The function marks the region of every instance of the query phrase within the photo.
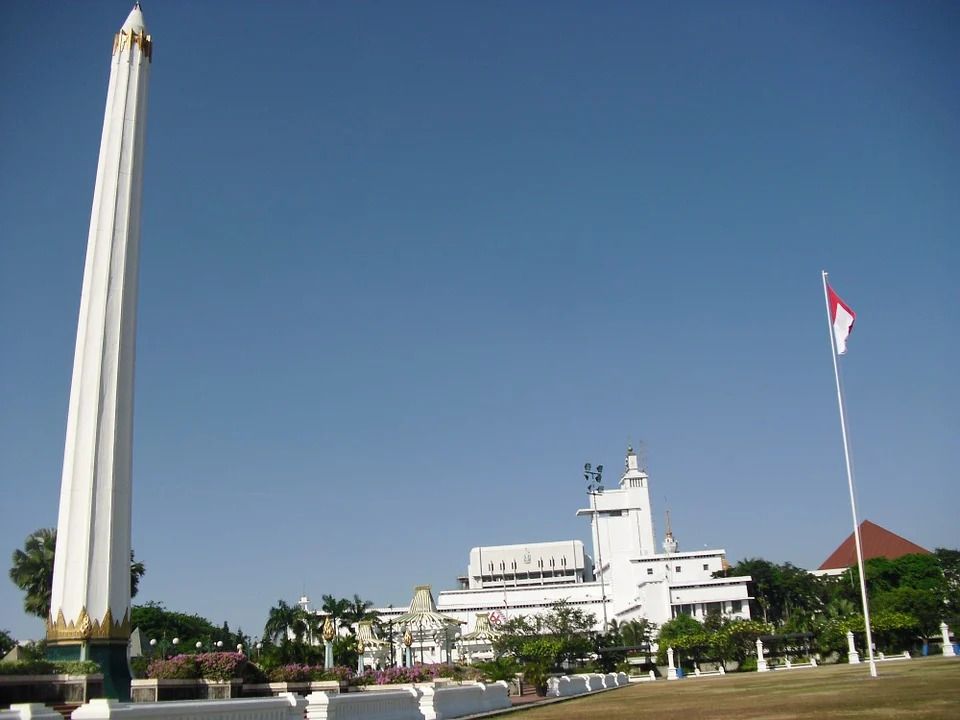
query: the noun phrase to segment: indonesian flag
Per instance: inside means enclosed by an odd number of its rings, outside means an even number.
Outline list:
[[[842,356],[846,351],[846,341],[852,330],[856,316],[855,312],[839,297],[831,287],[827,285],[830,318],[834,334],[837,354]]]

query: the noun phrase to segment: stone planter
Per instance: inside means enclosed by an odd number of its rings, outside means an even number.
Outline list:
[[[179,700],[195,700],[205,697],[200,679],[134,679],[131,683],[131,702],[155,702]]]
[[[200,683],[201,697],[206,699],[213,700],[229,699],[240,697],[242,685],[242,679],[235,679],[223,681],[202,679],[201,678]]]
[[[0,707],[7,707],[15,703],[74,704],[82,704],[94,697],[103,697],[103,674],[88,675],[0,675]]]
[[[300,695],[306,695],[310,693],[311,689],[311,681],[298,681],[294,682],[276,682],[253,684],[243,684],[241,690],[242,697],[266,697],[279,695],[283,693],[294,693]]]

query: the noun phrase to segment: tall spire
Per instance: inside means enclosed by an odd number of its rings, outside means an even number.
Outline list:
[[[48,655],[58,659],[93,659],[104,669],[106,693],[111,697],[129,698],[130,678],[125,656],[129,633],[131,530],[131,494],[134,364],[146,102],[152,45],[138,4],[115,36],[83,278],[66,433],[50,616],[47,621]]]

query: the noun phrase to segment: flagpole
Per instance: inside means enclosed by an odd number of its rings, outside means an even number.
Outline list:
[[[877,677],[877,670],[873,652],[873,646],[863,560],[862,546],[856,508],[852,469],[847,435],[845,410],[841,388],[838,362],[827,288],[827,272],[822,270],[822,279],[831,349],[836,385],[846,469],[850,499],[860,583],[861,596],[865,627],[870,677]]]

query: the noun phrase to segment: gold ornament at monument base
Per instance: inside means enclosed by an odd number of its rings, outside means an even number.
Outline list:
[[[327,617],[324,622],[322,631],[322,635],[325,641],[329,642],[333,640],[335,636],[335,631],[333,623],[330,617]]]
[[[82,607],[78,618],[68,623],[65,619],[62,609],[58,611],[56,622],[48,618],[46,622],[46,640],[52,643],[72,641],[103,640],[129,640],[130,633],[129,610],[120,621],[114,621],[111,610],[107,609],[106,613],[101,621],[91,619],[85,607]]]
[[[402,640],[404,645],[409,648],[413,643],[413,637],[409,630],[404,633]]]

